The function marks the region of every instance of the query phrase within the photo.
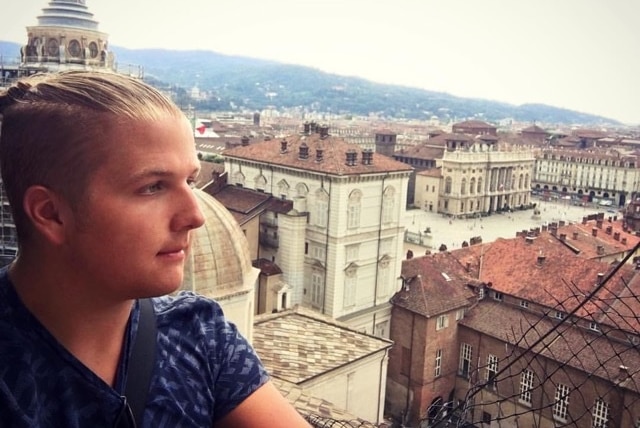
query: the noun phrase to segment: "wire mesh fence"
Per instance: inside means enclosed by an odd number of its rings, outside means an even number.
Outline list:
[[[558,286],[570,291],[563,299],[555,298],[557,304],[543,313],[522,313],[518,324],[512,325],[503,358],[491,355],[483,361],[474,360],[466,376],[468,384],[464,399],[434,402],[419,425],[422,427],[547,427],[640,428],[640,281],[626,262],[638,249],[637,245],[625,258],[599,279],[593,289],[587,292],[570,283],[558,281]],[[627,276],[621,273],[625,265]]]

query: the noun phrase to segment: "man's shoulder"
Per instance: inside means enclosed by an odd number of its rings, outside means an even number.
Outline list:
[[[158,297],[152,299],[155,313],[159,318],[172,317],[194,316],[199,317],[207,316],[212,317],[224,317],[223,312],[219,304],[214,300],[198,294],[188,291],[183,291],[174,295],[170,295]]]
[[[222,309],[216,301],[192,292],[181,292],[175,295],[153,298],[154,309],[156,314],[158,330],[163,333],[173,336],[183,334],[188,334],[196,337],[204,335],[212,339],[212,335],[216,336],[221,339],[220,334],[235,333],[235,326],[226,319]]]

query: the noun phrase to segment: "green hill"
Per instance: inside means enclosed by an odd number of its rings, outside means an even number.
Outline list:
[[[244,57],[223,55],[215,52],[198,50],[182,51],[155,49],[131,49],[112,47],[120,68],[125,70],[130,63],[144,67],[145,78],[154,84],[172,88],[181,95],[180,102],[192,104],[198,109],[225,110],[233,109],[255,111],[266,107],[283,108],[298,108],[305,111],[329,112],[347,115],[364,115],[376,113],[383,117],[427,119],[435,115],[442,120],[476,118],[494,122],[507,118],[525,122],[596,125],[609,124],[618,125],[617,121],[603,117],[540,104],[515,105],[483,99],[457,97],[450,94],[397,85],[382,84],[359,78],[331,74],[312,68]],[[187,90],[195,85],[202,91],[210,92],[215,96],[207,101],[194,102],[188,99]],[[19,45],[14,43],[0,42],[0,53],[4,58],[17,56]]]

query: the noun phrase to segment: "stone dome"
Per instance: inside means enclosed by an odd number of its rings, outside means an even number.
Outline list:
[[[43,13],[37,17],[39,26],[68,27],[78,28],[90,30],[98,30],[98,22],[93,19],[93,14],[88,9],[84,0],[51,0],[48,6],[42,9]]]
[[[235,220],[227,209],[213,197],[200,190],[195,190],[196,197],[199,203],[205,219],[204,225],[192,232],[191,249],[185,264],[185,274],[182,289],[196,292],[215,299],[220,299],[235,294],[252,290],[257,277],[256,270],[252,265],[248,242],[244,234]]]

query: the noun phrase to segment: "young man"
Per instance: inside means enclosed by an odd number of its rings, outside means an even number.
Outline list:
[[[131,352],[136,336],[139,317],[138,299],[152,297],[157,326],[156,353],[142,425],[150,427],[307,427],[307,423],[275,389],[250,345],[224,317],[217,303],[192,294],[165,297],[180,286],[191,231],[204,223],[191,187],[200,169],[190,126],[183,114],[167,98],[143,82],[118,74],[77,71],[37,76],[17,83],[0,95],[0,169],[18,233],[19,251],[14,263],[0,272],[0,427],[114,427],[126,408],[125,388]]]

